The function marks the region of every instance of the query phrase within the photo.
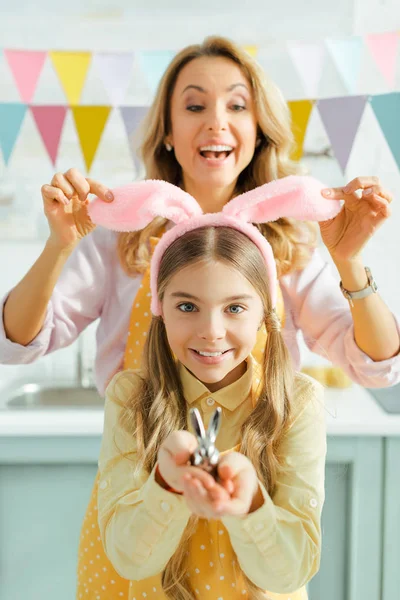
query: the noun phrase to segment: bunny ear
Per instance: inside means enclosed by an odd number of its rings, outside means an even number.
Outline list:
[[[107,203],[96,197],[88,206],[88,212],[93,223],[117,231],[124,232],[140,230],[149,224],[157,215],[172,221],[177,224],[192,217],[201,215],[202,211],[195,199],[190,195],[172,184],[161,180],[147,180],[129,184],[113,189],[114,198],[113,202]]]
[[[341,211],[341,201],[327,200],[321,194],[321,190],[325,187],[317,180],[308,176],[288,176],[263,185],[236,197],[224,206],[223,213],[250,223],[260,223],[274,221],[282,217],[289,217],[299,220],[321,221],[331,219]]]

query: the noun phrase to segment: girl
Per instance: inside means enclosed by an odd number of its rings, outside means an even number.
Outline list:
[[[223,213],[204,215],[194,199],[181,190],[163,182],[142,182],[115,191],[115,204],[108,207],[98,201],[89,208],[93,221],[119,230],[141,228],[157,214],[179,223],[164,235],[155,250],[151,266],[151,309],[153,314],[140,371],[128,370],[116,375],[107,388],[104,435],[99,462],[98,518],[105,550],[118,573],[130,581],[129,599],[144,597],[181,599],[204,598],[307,598],[304,586],[318,570],[320,555],[320,518],[324,495],[324,464],[326,444],[321,385],[304,375],[294,375],[276,312],[277,294],[276,266],[270,245],[250,222],[267,221],[283,214],[300,218],[328,218],[340,209],[339,203],[315,203],[317,183],[309,179],[290,177],[238,196],[224,207]],[[198,407],[207,423],[216,406],[222,407],[223,422],[217,445],[223,453],[218,468],[219,483],[199,468],[187,464],[197,445],[195,437],[187,431],[188,407]],[[268,331],[260,367],[251,357],[258,332],[263,323]]]
[[[94,227],[87,214],[87,196],[93,192],[109,203],[111,191],[103,184],[86,178],[74,168],[57,174],[42,189],[44,208],[50,227],[50,235],[40,256],[31,269],[4,299],[0,324],[0,362],[9,364],[27,363],[74,342],[90,323],[97,320],[96,384],[101,394],[112,376],[122,366],[139,368],[143,345],[150,321],[148,264],[150,248],[163,227],[169,227],[165,220],[157,218],[142,231],[116,233]],[[252,58],[229,40],[213,37],[179,52],[166,71],[146,120],[141,151],[147,178],[166,180],[188,190],[206,212],[218,212],[234,195],[299,171],[299,166],[288,159],[293,146],[289,112],[283,97]],[[400,380],[399,334],[396,321],[378,292],[355,302],[351,310],[336,281],[315,246],[313,226],[284,218],[258,226],[273,248],[279,276],[277,309],[281,317],[282,333],[296,369],[301,365],[297,332],[301,330],[309,347],[344,369],[353,380],[368,387],[393,385]],[[391,195],[375,177],[360,177],[350,182],[347,187],[328,190],[331,199],[343,198],[345,207],[336,217],[320,223],[323,240],[330,252],[345,288],[354,292],[368,285],[361,253],[376,229],[390,214]],[[97,479],[82,528],[79,552],[77,599],[97,600],[97,590],[112,583],[115,597],[128,598],[127,582],[116,573],[104,554],[94,509],[97,503]],[[230,147],[217,155],[214,144],[222,143]],[[259,333],[260,348],[265,343],[263,326]],[[320,202],[325,198],[317,191]]]

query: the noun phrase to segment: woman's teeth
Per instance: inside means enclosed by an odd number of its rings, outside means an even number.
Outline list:
[[[202,356],[209,357],[221,356],[221,355],[225,353],[225,351],[223,352],[204,352],[196,350],[195,351],[195,352]]]
[[[226,145],[207,145],[209,146],[204,146],[200,148],[200,153],[203,157],[208,158],[219,159],[223,160],[230,154],[233,149],[233,147]]]

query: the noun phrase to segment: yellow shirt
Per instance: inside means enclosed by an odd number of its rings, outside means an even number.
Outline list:
[[[199,520],[199,526],[191,541],[187,574],[198,598],[232,600],[246,597],[240,568],[259,587],[270,592],[266,597],[293,600],[308,598],[304,586],[319,570],[321,539],[320,519],[324,498],[324,472],[326,449],[326,435],[322,386],[305,374],[296,374],[291,425],[278,450],[283,459],[272,498],[260,481],[264,504],[248,516],[224,517],[219,521]],[[161,587],[161,573],[176,549],[191,514],[183,496],[166,491],[155,482],[154,473],[141,472],[134,477],[136,449],[134,438],[118,425],[122,405],[133,392],[138,383],[136,371],[128,370],[117,374],[109,384],[106,393],[104,432],[99,461],[98,517],[102,539],[106,553],[120,575],[131,581],[129,600],[148,598],[166,598]],[[255,362],[250,360],[245,374],[236,382],[216,392],[212,393],[181,365],[180,370],[184,393],[188,404],[199,408],[206,426],[217,405],[222,407],[222,423],[216,444],[220,451],[228,451],[240,443],[240,427],[253,408],[254,391],[258,381]]]

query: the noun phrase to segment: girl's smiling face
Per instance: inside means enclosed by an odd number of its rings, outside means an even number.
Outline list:
[[[263,307],[261,299],[252,285],[239,271],[221,262],[206,262],[202,261],[182,269],[175,273],[166,287],[162,303],[163,318],[170,347],[173,353],[179,361],[213,392],[225,387],[240,378],[246,369],[245,360],[252,351],[256,341],[258,329],[263,320]]]
[[[257,133],[257,121],[252,90],[250,84],[238,65],[229,59],[221,57],[201,57],[191,61],[179,72],[171,100],[171,131],[166,140],[174,147],[175,156],[182,168],[185,189],[201,184],[223,187],[235,185],[239,175],[251,161],[254,155]]]

